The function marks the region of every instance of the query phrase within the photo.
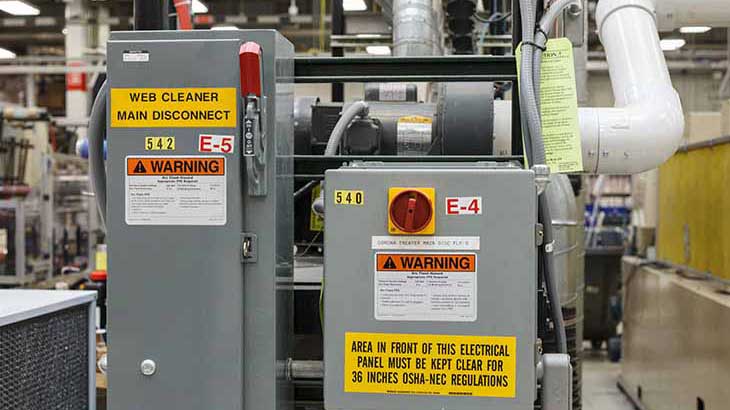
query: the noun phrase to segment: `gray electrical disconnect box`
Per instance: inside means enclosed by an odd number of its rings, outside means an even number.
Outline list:
[[[109,409],[117,410],[283,409],[292,406],[288,386],[277,380],[276,362],[286,359],[291,300],[287,290],[277,290],[277,284],[289,280],[292,273],[292,176],[293,45],[275,31],[204,31],[136,32],[112,33],[108,46],[107,217],[109,260]]]
[[[489,163],[465,164],[403,164],[358,163],[326,173],[326,198],[324,308],[325,406],[328,410],[345,409],[411,410],[434,409],[479,410],[532,410],[536,397],[536,368],[537,198],[534,172],[514,166]]]

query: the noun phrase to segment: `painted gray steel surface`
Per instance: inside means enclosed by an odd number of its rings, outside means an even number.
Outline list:
[[[137,32],[113,33],[108,44],[109,88],[149,88],[240,87],[238,52],[243,41],[256,41],[263,49],[263,93],[266,98],[267,160],[268,196],[252,198],[247,195],[240,126],[243,113],[240,100],[238,104],[238,128],[108,128],[108,177],[109,323],[109,409],[118,410],[174,408],[178,410],[271,409],[286,408],[292,404],[285,386],[276,380],[275,363],[287,357],[290,304],[288,287],[278,288],[278,283],[290,281],[292,240],[291,230],[292,168],[293,46],[275,31],[205,31]],[[226,155],[227,199],[227,223],[223,226],[132,226],[125,224],[125,157],[129,155],[207,155],[198,153],[198,135],[204,133],[235,136],[235,152]],[[241,234],[247,232],[258,235],[257,263],[241,263]],[[171,135],[176,137],[176,151],[144,151],[145,136]],[[123,63],[122,54],[129,50],[149,52],[149,63]],[[143,377],[139,364],[147,358],[156,361],[156,374]]]
[[[537,214],[534,174],[530,171],[485,164],[462,165],[456,164],[421,164],[406,165],[365,164],[328,171],[326,177],[325,292],[325,341],[325,405],[328,410],[345,409],[411,410],[440,409],[479,410],[532,410],[535,398],[536,285],[537,278],[535,234]],[[481,236],[481,249],[477,252],[477,318],[476,322],[376,321],[374,317],[374,252],[371,248],[371,237],[387,235],[388,187],[433,187],[436,191],[436,236]],[[344,332],[498,336],[517,336],[517,374],[516,399],[415,395],[393,395],[344,392]],[[483,215],[445,217],[445,200],[446,196],[483,196]],[[364,191],[365,201],[364,206],[333,206],[333,190],[355,189]]]

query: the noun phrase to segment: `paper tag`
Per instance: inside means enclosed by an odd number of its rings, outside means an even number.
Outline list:
[[[577,94],[572,42],[566,38],[548,39],[547,49],[542,56],[540,98],[543,136],[545,145],[546,161],[552,172],[558,173],[583,172],[582,152],[578,113]],[[518,71],[520,66],[521,54],[521,46],[516,52]]]

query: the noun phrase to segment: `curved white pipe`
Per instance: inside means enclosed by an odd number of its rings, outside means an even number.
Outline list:
[[[685,26],[697,26],[726,27],[730,26],[730,5],[727,0],[652,0],[655,4],[658,24],[659,29],[663,31],[673,30]]]
[[[583,152],[584,172],[603,174],[634,174],[655,168],[668,159],[678,149],[684,130],[684,118],[680,99],[671,82],[665,59],[661,49],[653,12],[653,5],[650,0],[600,0],[596,11],[599,34],[605,50],[616,104],[616,108],[579,108],[579,121]],[[507,121],[511,124],[511,118],[504,118],[504,106],[496,109],[496,105],[508,103],[495,101],[495,112],[501,114],[503,118],[494,116],[498,122]],[[494,130],[503,132],[505,126],[497,125]],[[510,137],[496,134],[494,138],[498,140]]]

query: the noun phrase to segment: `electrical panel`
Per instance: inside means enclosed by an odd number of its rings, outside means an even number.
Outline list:
[[[537,195],[534,172],[509,164],[482,163],[468,164],[389,164],[361,162],[326,172],[324,316],[325,407],[330,410],[341,409],[419,410],[423,409],[494,410],[532,410],[536,396],[536,362],[539,358],[536,333],[537,233]]]
[[[112,410],[176,408],[180,410],[264,408],[281,409],[291,406],[289,386],[279,382],[275,365],[288,359],[291,300],[289,291],[277,289],[277,283],[292,279],[292,243],[293,45],[272,30],[232,31],[194,31],[145,31],[112,33],[108,46],[108,142],[107,173],[109,269],[109,403]]]

